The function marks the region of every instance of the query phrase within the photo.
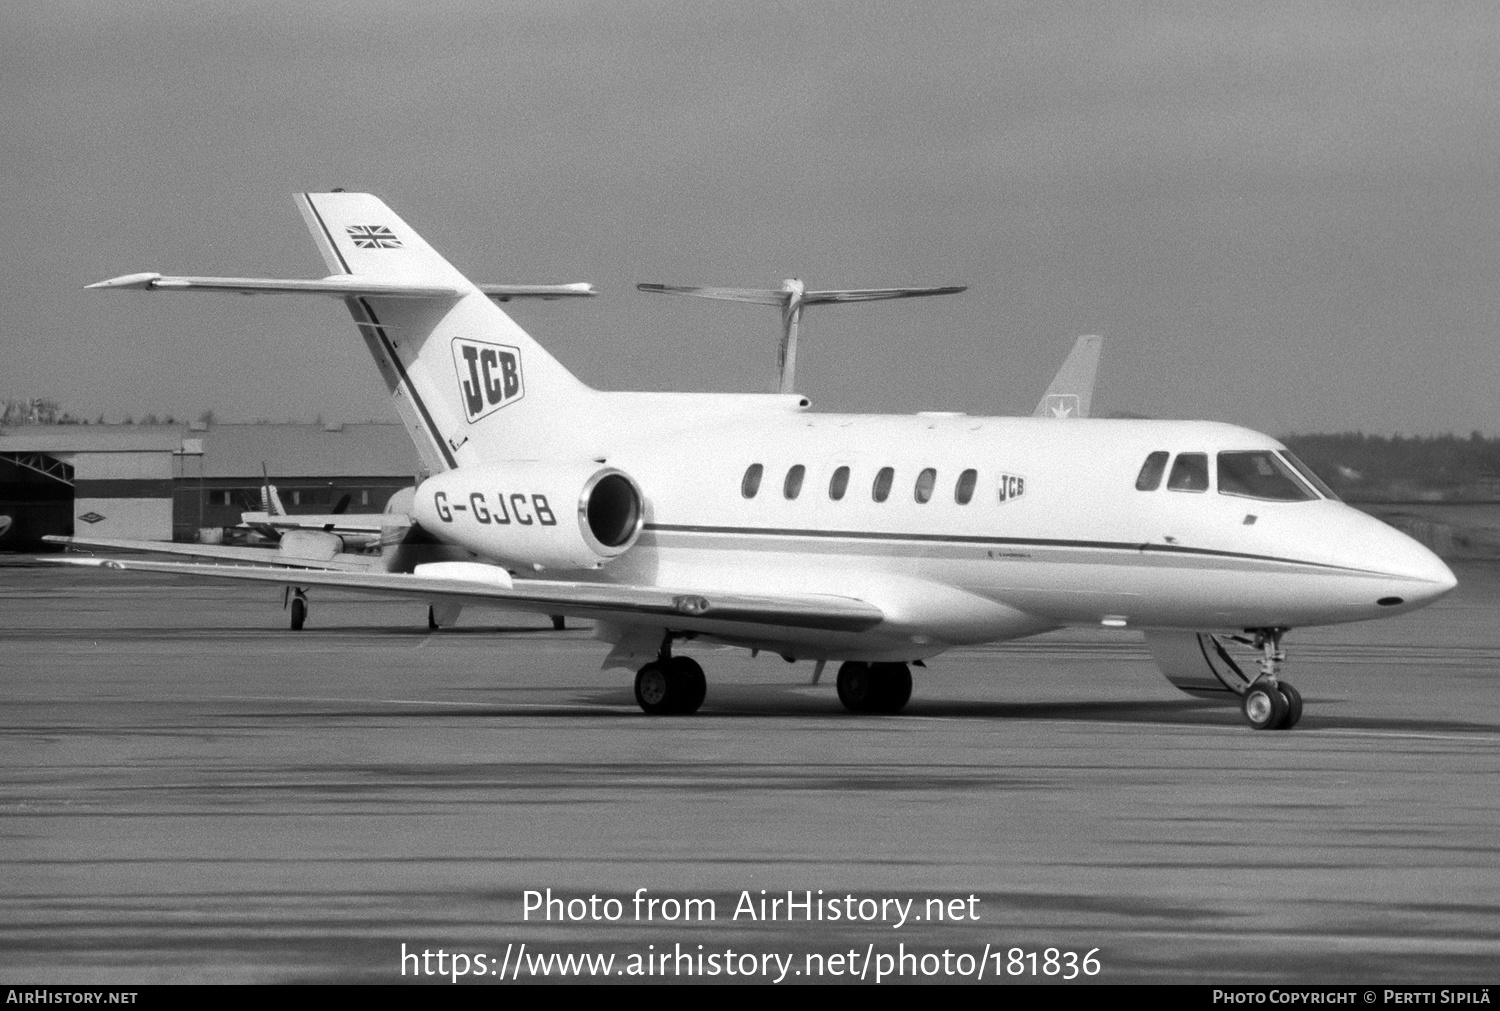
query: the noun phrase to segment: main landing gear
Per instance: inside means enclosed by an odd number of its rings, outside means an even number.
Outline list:
[[[702,667],[693,659],[683,656],[673,657],[670,650],[672,637],[670,633],[664,636],[658,659],[641,667],[636,676],[634,690],[636,699],[642,710],[649,715],[690,715],[697,711],[706,697],[706,678]]]
[[[850,661],[840,665],[837,677],[837,690],[840,700],[849,711],[855,713],[896,714],[909,702],[912,689],[911,673],[907,664],[898,662],[870,663]]]
[[[1295,726],[1301,718],[1303,708],[1302,699],[1297,689],[1289,683],[1279,679],[1280,666],[1285,660],[1285,651],[1280,647],[1285,628],[1254,629],[1253,645],[1263,653],[1259,663],[1260,675],[1246,688],[1242,698],[1242,710],[1249,724],[1256,730],[1287,730]]]
[[[289,608],[290,614],[290,630],[301,630],[304,626],[308,612],[308,600],[305,589],[289,587],[287,597],[283,604]]]

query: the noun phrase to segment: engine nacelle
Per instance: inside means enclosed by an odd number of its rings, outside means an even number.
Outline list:
[[[523,461],[492,466],[455,469],[427,479],[417,489],[411,513],[420,525],[437,537],[462,546],[482,556],[519,567],[570,570],[596,569],[628,550],[637,540],[644,517],[644,500],[636,484],[623,472],[590,462],[562,464]]]
[[[341,537],[327,531],[291,529],[283,532],[278,543],[279,551],[283,554],[301,560],[329,561],[344,550],[344,543]]]
[[[1159,668],[1171,683],[1181,691],[1198,697],[1235,702],[1246,690],[1255,677],[1241,668],[1220,638],[1210,633],[1146,630],[1145,635],[1146,642]]]

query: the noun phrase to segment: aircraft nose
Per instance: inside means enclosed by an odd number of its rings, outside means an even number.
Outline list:
[[[1408,602],[1430,602],[1452,591],[1458,583],[1453,572],[1441,558],[1427,547],[1400,531],[1387,527],[1381,544],[1378,565],[1379,569],[1402,581],[1407,586],[1402,594]]]

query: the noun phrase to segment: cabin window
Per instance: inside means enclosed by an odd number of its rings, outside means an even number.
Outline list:
[[[840,466],[833,473],[829,485],[829,498],[835,501],[842,500],[847,490],[851,469],[847,466]]]
[[[1149,454],[1140,471],[1135,484],[1136,489],[1142,491],[1153,491],[1159,488],[1166,469],[1169,453],[1164,451],[1157,451]]]
[[[787,473],[784,483],[784,497],[789,500],[793,500],[798,497],[802,488],[806,470],[805,466],[799,464],[791,467]]]
[[[956,484],[954,494],[956,504],[967,505],[972,499],[977,483],[977,471],[973,469],[966,469],[960,475]]]
[[[884,467],[878,471],[872,486],[872,497],[875,502],[885,502],[889,496],[893,484],[894,472],[893,467]]]
[[[933,468],[925,468],[918,475],[914,490],[915,501],[920,504],[924,504],[930,501],[935,485],[937,471]]]
[[[1298,474],[1326,498],[1335,501],[1341,501],[1338,495],[1308,466],[1289,450],[1280,450],[1279,455],[1296,470]]]
[[[1209,475],[1207,453],[1184,453],[1178,455],[1173,465],[1168,481],[1168,489],[1176,491],[1203,492],[1209,489]]]
[[[741,490],[743,498],[750,499],[755,497],[759,489],[763,473],[763,466],[759,463],[753,463],[747,470],[742,480]]]
[[[1274,501],[1311,501],[1317,496],[1296,474],[1290,466],[1270,451],[1248,451],[1244,452],[1221,452],[1217,454],[1218,488],[1220,494]]]

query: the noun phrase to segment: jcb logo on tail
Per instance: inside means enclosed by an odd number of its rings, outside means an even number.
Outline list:
[[[1026,485],[1024,477],[1001,473],[998,479],[998,493],[999,501],[1003,503],[1018,498],[1024,494]]]
[[[453,355],[468,422],[473,423],[523,397],[524,391],[519,348],[458,338],[452,341]]]

